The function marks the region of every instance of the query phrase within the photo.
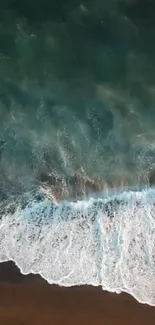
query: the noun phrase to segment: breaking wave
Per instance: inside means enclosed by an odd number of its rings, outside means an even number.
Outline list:
[[[6,201],[1,203],[0,210],[1,217],[0,224],[0,262],[13,260],[20,269],[23,274],[33,273],[39,274],[51,284],[57,284],[61,286],[87,285],[102,286],[103,290],[120,293],[122,291],[127,292],[136,298],[140,302],[155,305],[155,188],[136,191],[121,191],[117,193],[106,194],[105,192],[100,193],[100,197],[90,197],[86,199],[69,202],[65,201],[58,203],[51,202],[42,192],[33,193],[29,193],[23,196],[20,201],[12,200],[11,204]]]

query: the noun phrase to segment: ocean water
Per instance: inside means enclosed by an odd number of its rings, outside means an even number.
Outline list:
[[[90,284],[97,286],[101,285],[104,290],[118,292],[127,291],[141,302],[155,305],[155,255],[154,251],[155,231],[154,227],[155,213],[154,185],[155,181],[155,50],[154,42],[155,32],[155,6],[153,0],[111,0],[105,1],[86,0],[82,2],[78,0],[59,0],[55,3],[49,0],[31,1],[7,0],[0,3],[0,261],[13,260],[19,267],[22,273],[40,273],[48,282],[66,286]]]

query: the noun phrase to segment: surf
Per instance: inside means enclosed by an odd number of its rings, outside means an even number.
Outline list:
[[[69,201],[62,201],[56,202],[52,201],[43,193],[40,190],[35,193],[30,192],[16,201],[14,200],[5,202],[2,210],[2,203],[0,210],[1,217],[0,224],[0,262],[13,260],[24,274],[32,273],[41,275],[48,283],[63,286],[87,285],[100,286],[105,290],[119,293],[123,291],[129,293],[142,303],[147,303],[151,305],[155,305],[155,203],[155,188],[147,188],[139,190],[123,190],[116,192],[100,192],[100,196],[90,196],[86,198]]]

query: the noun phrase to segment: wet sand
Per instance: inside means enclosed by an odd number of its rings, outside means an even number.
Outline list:
[[[71,288],[64,288],[50,285],[38,276],[32,275],[22,276],[16,266],[10,262],[0,264],[0,324],[3,325],[72,325],[79,325],[118,325],[143,325],[147,324],[152,325],[155,323],[155,308],[145,305],[139,303],[129,295],[125,294],[111,294],[107,292],[103,292],[100,288],[95,288],[86,286]]]

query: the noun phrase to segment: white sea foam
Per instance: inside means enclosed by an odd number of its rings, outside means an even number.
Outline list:
[[[51,284],[57,284],[63,286],[83,285],[86,284],[97,286],[101,285],[104,290],[116,292],[126,291],[132,295],[141,302],[155,305],[155,189],[149,189],[138,191],[126,191],[110,197],[104,195],[99,198],[91,198],[84,200],[73,202],[63,202],[56,205],[46,198],[39,201],[34,198],[30,200],[25,205],[19,204],[13,213],[10,208],[5,210],[0,221],[0,261],[14,260],[23,274],[34,273],[38,273],[43,277]]]

